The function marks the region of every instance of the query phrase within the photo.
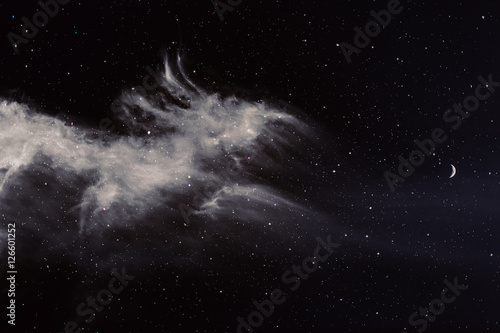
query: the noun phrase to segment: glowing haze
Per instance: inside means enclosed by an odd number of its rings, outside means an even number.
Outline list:
[[[291,152],[302,140],[312,136],[311,129],[290,112],[265,102],[244,100],[235,96],[222,97],[219,93],[208,93],[187,79],[179,57],[173,67],[165,58],[165,71],[158,89],[147,92],[143,89],[129,89],[122,92],[114,120],[120,127],[120,134],[90,142],[85,138],[94,131],[87,127],[44,114],[16,102],[4,100],[0,102],[0,203],[3,211],[12,216],[19,210],[45,211],[46,218],[64,221],[64,229],[78,231],[73,237],[101,234],[113,229],[124,230],[131,229],[140,222],[141,227],[149,224],[145,220],[155,216],[162,220],[162,226],[171,234],[174,221],[177,229],[182,225],[178,207],[179,203],[191,204],[196,193],[204,192],[195,215],[210,233],[233,228],[232,224],[267,227],[266,234],[282,233],[286,226],[280,218],[284,212],[289,215],[305,215],[308,210],[292,200],[265,176],[283,169],[283,163],[291,164]],[[20,195],[33,202],[22,204],[12,198]],[[64,199],[62,204],[56,201],[60,196]]]

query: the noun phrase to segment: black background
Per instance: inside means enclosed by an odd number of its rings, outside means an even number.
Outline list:
[[[294,105],[332,135],[323,148],[328,155],[320,159],[324,169],[337,169],[335,177],[317,181],[321,189],[309,197],[324,213],[333,214],[342,226],[342,234],[331,237],[342,245],[332,258],[255,332],[399,332],[408,327],[408,315],[440,294],[443,279],[456,277],[470,286],[425,332],[500,332],[499,293],[499,146],[498,128],[499,116],[498,90],[433,155],[393,194],[382,175],[387,170],[396,171],[398,154],[407,157],[415,147],[412,140],[428,138],[433,128],[444,127],[443,112],[473,93],[479,75],[499,81],[500,4],[496,1],[401,1],[404,10],[348,64],[337,44],[353,42],[355,26],[363,27],[370,19],[370,11],[385,9],[387,1],[244,1],[220,21],[211,1],[71,1],[26,45],[21,45],[16,55],[6,36],[10,31],[20,34],[21,17],[31,18],[38,8],[36,1],[8,1],[1,4],[0,92],[3,97],[29,104],[48,114],[66,113],[78,118],[82,126],[98,127],[99,120],[111,115],[111,102],[127,87],[140,86],[148,65],[153,68],[164,63],[162,55],[181,55],[192,80],[212,91],[230,91]],[[248,262],[235,245],[221,243],[217,264],[200,267],[171,267],[153,254],[157,264],[135,266],[124,255],[115,267],[125,267],[136,277],[131,286],[82,332],[236,332],[236,317],[253,312],[252,300],[263,300],[270,291],[281,285],[280,275],[315,249],[314,236],[291,256],[269,261],[265,255]],[[77,262],[57,262],[63,268],[47,270],[41,257],[24,265],[20,283],[31,291],[20,297],[24,305],[18,309],[19,323],[14,332],[57,332],[70,320],[77,319],[73,310],[85,295],[95,294],[112,277],[101,273],[76,275]],[[28,258],[37,251],[35,244],[18,251],[19,258]],[[448,181],[451,163],[459,169],[454,181]]]

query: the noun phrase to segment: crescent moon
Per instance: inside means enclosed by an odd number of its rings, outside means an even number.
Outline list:
[[[451,165],[452,169],[452,173],[450,177],[448,178],[450,178],[454,177],[456,173],[456,169],[453,165],[452,163]]]

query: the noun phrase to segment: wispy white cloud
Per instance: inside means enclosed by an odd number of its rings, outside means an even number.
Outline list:
[[[175,207],[178,202],[193,195],[192,188],[210,188],[210,194],[205,197],[198,214],[210,216],[231,214],[232,208],[220,205],[222,202],[238,204],[239,199],[245,198],[258,205],[294,207],[294,203],[285,199],[263,180],[251,175],[251,170],[257,168],[279,168],[278,156],[285,156],[290,139],[297,136],[312,136],[307,125],[290,113],[266,103],[249,101],[233,96],[223,98],[218,93],[209,94],[187,78],[178,59],[176,65],[170,66],[166,58],[165,74],[161,79],[161,87],[153,92],[133,89],[123,91],[115,119],[124,124],[129,135],[116,136],[105,144],[98,141],[91,143],[84,140],[90,129],[31,110],[25,105],[3,100],[0,105],[0,168],[2,172],[0,194],[4,195],[7,188],[21,185],[27,180],[23,178],[23,170],[35,169],[38,162],[58,171],[57,180],[65,182],[76,175],[89,179],[71,212],[79,212],[79,232],[89,232],[111,227],[125,227],[140,219],[157,207]],[[230,159],[238,177],[228,178],[225,168]],[[46,156],[42,163],[36,156]]]

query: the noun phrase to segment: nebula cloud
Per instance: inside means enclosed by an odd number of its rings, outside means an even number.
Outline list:
[[[0,102],[0,205],[4,213],[12,219],[19,215],[19,211],[31,212],[29,218],[23,225],[28,229],[42,229],[52,236],[63,233],[68,240],[59,242],[63,248],[80,237],[91,235],[97,238],[107,234],[154,227],[160,237],[189,237],[185,227],[177,207],[180,203],[191,204],[196,193],[203,192],[195,214],[195,223],[187,228],[204,229],[207,238],[214,233],[225,233],[234,237],[243,232],[240,228],[260,229],[268,237],[310,227],[317,222],[311,222],[306,226],[294,221],[296,216],[312,215],[311,211],[276,185],[276,174],[285,174],[290,167],[301,168],[296,149],[302,149],[306,140],[313,140],[314,134],[309,126],[286,108],[260,101],[246,100],[233,95],[223,97],[220,93],[208,93],[189,79],[184,72],[180,56],[173,66],[165,58],[165,68],[160,87],[152,91],[129,89],[122,92],[114,120],[121,125],[121,134],[90,142],[86,139],[92,130],[73,122],[44,114],[17,102],[4,100]],[[285,222],[282,214],[292,218]]]

